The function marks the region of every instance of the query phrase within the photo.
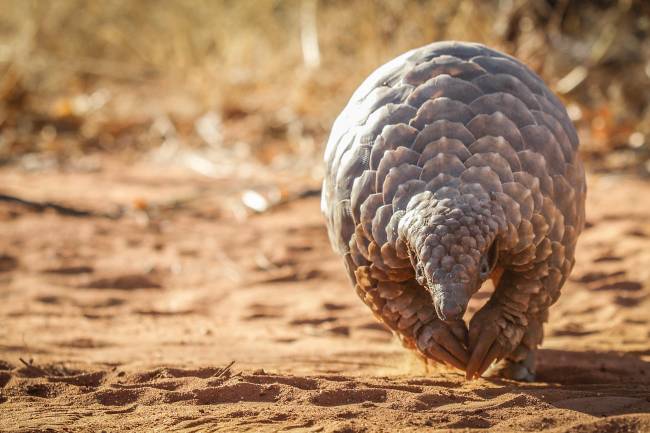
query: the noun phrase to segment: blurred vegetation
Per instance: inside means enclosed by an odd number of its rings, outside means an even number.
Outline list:
[[[199,166],[212,171],[214,161],[252,159],[276,167],[292,166],[299,160],[308,168],[318,159],[332,122],[356,87],[370,71],[401,52],[438,40],[453,39],[481,42],[514,55],[533,67],[562,98],[578,127],[586,160],[596,169],[633,171],[647,175],[650,169],[650,3],[644,0],[598,1],[540,0],[487,0],[477,1],[425,0],[254,0],[108,0],[104,1],[72,0],[0,0],[0,163],[18,162],[29,167],[74,164],[90,155],[118,154],[128,157],[177,155],[180,149],[191,149],[203,158]]]

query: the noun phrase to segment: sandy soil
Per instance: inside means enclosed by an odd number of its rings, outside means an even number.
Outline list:
[[[238,197],[251,181],[226,182],[157,166],[107,164],[100,172],[24,172],[14,168],[0,169],[1,191],[34,200],[56,200],[72,206],[111,213],[120,205],[128,211],[120,218],[64,216],[51,211],[38,212],[21,205],[0,202],[0,431],[304,431],[315,432],[414,431],[650,432],[650,184],[628,178],[591,175],[587,229],[580,242],[577,267],[553,310],[541,356],[538,383],[527,384],[485,379],[469,382],[452,370],[428,367],[404,349],[375,321],[350,288],[340,260],[331,252],[315,197],[301,199],[262,214],[245,216]],[[302,180],[284,180],[289,185],[300,185]]]

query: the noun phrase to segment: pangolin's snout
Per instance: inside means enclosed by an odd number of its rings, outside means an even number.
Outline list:
[[[437,314],[442,321],[453,321],[462,320],[464,314],[469,300],[465,292],[465,288],[462,284],[444,285],[435,284],[432,291],[433,302]]]
[[[464,313],[464,309],[462,306],[455,303],[447,302],[449,303],[443,303],[437,310],[439,317],[444,321],[454,321],[462,319]]]

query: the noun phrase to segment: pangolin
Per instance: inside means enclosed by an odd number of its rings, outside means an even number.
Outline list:
[[[516,59],[477,43],[439,42],[409,51],[377,69],[363,82],[334,123],[324,156],[326,166],[321,203],[333,249],[343,256],[345,267],[356,292],[377,318],[391,329],[403,344],[426,358],[465,370],[467,379],[479,377],[492,365],[490,373],[517,380],[534,380],[536,350],[541,342],[549,308],[558,298],[562,287],[573,268],[576,241],[584,226],[586,186],[583,166],[577,154],[579,139],[562,103],[534,72]],[[489,277],[495,284],[494,294],[466,325],[463,319],[469,299]]]

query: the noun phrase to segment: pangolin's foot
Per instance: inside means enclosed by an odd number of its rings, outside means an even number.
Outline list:
[[[465,370],[469,358],[469,354],[467,350],[467,329],[464,321],[446,322],[436,319],[424,325],[418,332],[416,341],[418,350],[427,358],[453,366],[461,370]]]
[[[535,352],[531,350],[527,352],[527,356],[522,360],[517,361],[510,359],[504,359],[492,366],[486,373],[487,376],[495,377],[499,377],[512,380],[526,382],[532,382],[536,380],[535,369]]]
[[[469,327],[469,346],[470,358],[467,364],[466,375],[467,379],[472,379],[480,377],[490,367],[493,362],[506,357],[520,342],[524,333],[524,328],[513,322],[509,315],[504,313],[501,307],[497,304],[489,302],[472,317]]]

